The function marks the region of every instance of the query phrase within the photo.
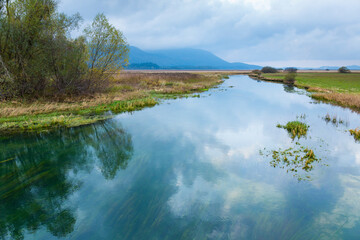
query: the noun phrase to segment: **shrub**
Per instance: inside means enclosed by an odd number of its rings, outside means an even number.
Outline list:
[[[294,72],[288,72],[285,76],[284,78],[285,82],[286,83],[293,84],[295,81],[296,77],[296,73]]]
[[[252,74],[259,76],[261,75],[261,71],[259,70],[254,70],[253,69]]]
[[[344,67],[340,67],[338,70],[339,73],[351,73],[351,72],[347,67],[343,66]]]
[[[266,66],[262,68],[261,71],[263,73],[277,73],[278,71],[278,70],[274,68],[269,66]]]

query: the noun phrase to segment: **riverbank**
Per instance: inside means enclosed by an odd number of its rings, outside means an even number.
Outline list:
[[[223,78],[228,74],[237,74],[234,72],[158,72],[125,71],[113,75],[112,87],[105,93],[87,96],[68,98],[61,101],[50,101],[46,99],[30,102],[18,100],[0,103],[0,133],[5,134],[20,132],[29,132],[34,131],[39,132],[60,127],[73,127],[90,124],[103,120],[111,118],[113,114],[125,112],[130,112],[153,106],[159,103],[161,99],[193,96],[194,93],[205,91],[223,82]]]
[[[360,113],[360,72],[356,72],[345,74],[334,72],[298,72],[294,86],[305,89],[312,93],[311,97],[317,100],[348,108]],[[284,80],[286,73],[276,73],[272,74],[263,74],[259,76],[251,74],[249,76],[256,79],[272,82],[285,83]]]
[[[124,71],[113,75],[112,86],[107,92],[90,96],[74,97],[65,99],[61,101],[51,101],[44,99],[31,102],[18,100],[0,103],[0,133],[4,134],[35,131],[39,132],[60,127],[73,127],[90,124],[111,118],[115,114],[135,111],[154,106],[164,99],[183,97],[197,97],[197,93],[205,91],[223,82],[224,78],[229,75],[245,74],[253,78],[271,82],[284,83],[284,73],[254,75],[247,71]],[[295,86],[309,91],[314,99],[349,108],[360,113],[360,73],[342,74],[334,72],[298,72],[296,79]]]

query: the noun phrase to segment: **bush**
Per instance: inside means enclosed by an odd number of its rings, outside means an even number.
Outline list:
[[[289,68],[285,68],[284,72],[292,73],[296,73],[298,69],[294,67],[287,67]]]
[[[287,83],[290,84],[294,84],[296,77],[296,72],[289,72],[285,75],[284,79],[286,84]]]
[[[269,66],[266,66],[262,68],[261,71],[263,73],[277,73],[278,71],[278,70],[274,68]]]
[[[351,73],[351,72],[347,67],[343,66],[344,67],[340,67],[338,70],[339,73]]]
[[[259,76],[261,75],[261,71],[259,70],[254,70],[253,69],[252,74]]]

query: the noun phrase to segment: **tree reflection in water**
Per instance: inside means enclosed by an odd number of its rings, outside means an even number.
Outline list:
[[[131,136],[114,121],[105,122],[85,127],[70,129],[62,129],[51,133],[28,136],[18,136],[0,140],[0,238],[23,239],[25,231],[35,232],[40,228],[44,227],[55,236],[64,237],[73,231],[76,220],[73,209],[65,204],[68,198],[81,187],[81,182],[75,177],[79,171],[88,172],[95,166],[101,169],[102,176],[109,180],[113,179],[120,168],[125,169],[132,156],[133,149]]]

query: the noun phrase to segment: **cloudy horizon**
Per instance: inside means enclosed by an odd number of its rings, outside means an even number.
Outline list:
[[[347,65],[360,65],[360,22],[357,15],[360,10],[360,0],[346,0],[341,2],[336,0],[285,0],[176,0],[172,1],[158,0],[134,0],[130,1],[118,0],[97,1],[93,0],[84,1],[60,0],[60,10],[68,14],[79,12],[84,19],[84,25],[90,23],[97,13],[102,12],[109,18],[110,22],[124,33],[130,45],[146,50],[178,48],[197,48],[209,51],[230,62],[242,62],[279,67],[284,66],[311,67]]]

